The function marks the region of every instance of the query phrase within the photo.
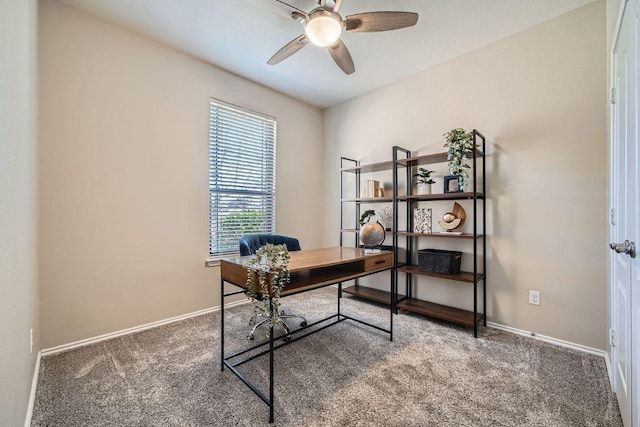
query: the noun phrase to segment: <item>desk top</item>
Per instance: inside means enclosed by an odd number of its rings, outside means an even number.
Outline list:
[[[291,272],[319,268],[342,264],[365,259],[373,259],[377,257],[383,257],[392,252],[389,251],[381,251],[377,254],[366,254],[363,248],[343,247],[331,247],[329,248],[323,248],[288,252],[290,256],[289,270]],[[223,262],[243,265],[252,257],[252,255],[221,259],[221,266]]]
[[[291,282],[285,288],[281,294],[289,294],[347,280],[354,278],[389,269],[393,266],[393,251],[381,251],[375,254],[366,254],[363,248],[343,247],[332,247],[290,252],[289,270],[291,274]],[[220,261],[222,279],[241,287],[246,288],[246,270],[243,265],[251,256],[224,258]]]

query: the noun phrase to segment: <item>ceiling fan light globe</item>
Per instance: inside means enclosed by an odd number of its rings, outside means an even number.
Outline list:
[[[310,41],[314,44],[318,46],[324,47],[333,45],[341,35],[343,28],[342,20],[337,16],[333,14],[323,14],[310,17],[310,18],[305,24],[305,32]]]

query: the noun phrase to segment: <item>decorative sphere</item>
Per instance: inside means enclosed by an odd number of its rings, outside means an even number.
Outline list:
[[[370,247],[377,246],[382,244],[385,238],[385,231],[382,225],[378,222],[368,222],[361,226],[359,233],[360,239],[364,245]]]
[[[456,216],[452,213],[445,213],[443,217],[443,219],[446,223],[450,223],[454,221],[456,218]]]

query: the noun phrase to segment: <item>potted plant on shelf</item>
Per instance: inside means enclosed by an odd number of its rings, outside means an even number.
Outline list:
[[[469,181],[469,175],[467,170],[471,167],[463,161],[471,158],[472,151],[478,146],[473,143],[473,133],[460,128],[455,128],[444,134],[446,141],[444,147],[448,149],[447,156],[448,165],[450,173],[457,177],[457,185],[451,185],[447,184],[452,180],[445,179],[445,192],[464,191]]]
[[[436,171],[424,169],[426,168],[419,168],[419,173],[412,175],[417,178],[417,194],[432,194],[431,184],[436,182],[429,176]]]

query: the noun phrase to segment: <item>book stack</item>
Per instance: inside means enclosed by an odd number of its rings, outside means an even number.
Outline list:
[[[375,180],[367,180],[367,192],[366,197],[370,198],[377,197],[378,197],[379,193],[379,181]]]

